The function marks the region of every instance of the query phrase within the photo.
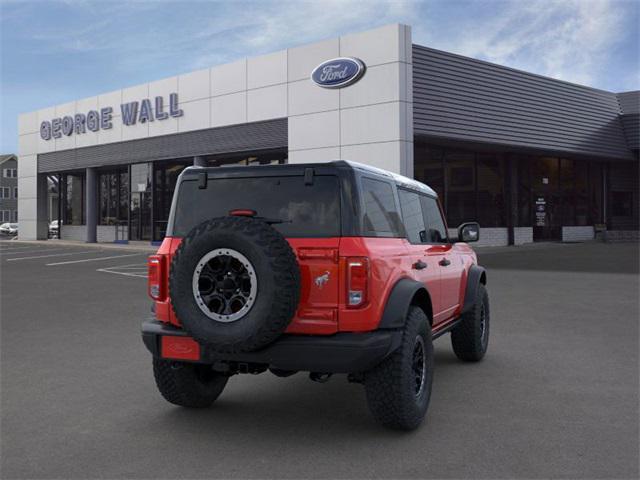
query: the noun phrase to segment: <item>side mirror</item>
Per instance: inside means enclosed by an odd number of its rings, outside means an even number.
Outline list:
[[[458,238],[460,242],[467,242],[465,243],[474,242],[478,242],[480,235],[480,226],[477,222],[462,223],[458,228]]]

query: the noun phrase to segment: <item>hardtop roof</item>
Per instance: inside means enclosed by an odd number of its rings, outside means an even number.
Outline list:
[[[431,196],[437,197],[437,193],[427,185],[414,179],[379,168],[357,162],[346,160],[334,160],[336,161],[325,162],[298,164],[262,165],[238,166],[238,165],[215,167],[208,167],[190,166],[182,173],[186,176],[199,173],[206,171],[208,175],[227,177],[239,174],[254,174],[257,170],[262,174],[276,175],[279,172],[285,172],[302,175],[305,169],[309,168],[318,169],[317,174],[327,173],[328,170],[339,168],[348,168],[366,173],[385,177],[393,181],[399,186],[420,191]]]

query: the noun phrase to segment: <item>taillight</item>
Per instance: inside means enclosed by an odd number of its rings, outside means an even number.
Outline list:
[[[164,286],[166,282],[164,281],[165,274],[165,270],[164,266],[165,262],[165,257],[162,255],[152,255],[148,257],[148,293],[151,298],[157,301],[163,301],[166,295]]]
[[[351,308],[363,307],[368,301],[369,267],[369,259],[366,257],[348,257],[346,260],[347,276],[347,306]]]

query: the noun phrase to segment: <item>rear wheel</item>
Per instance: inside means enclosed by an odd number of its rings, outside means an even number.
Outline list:
[[[221,393],[226,385],[228,378],[212,370],[210,366],[171,361],[154,358],[153,365],[155,381],[159,391],[167,401],[176,405],[193,408],[203,408],[211,406]]]
[[[369,408],[377,421],[390,428],[410,430],[419,426],[425,415],[429,404],[433,377],[433,349],[430,326],[427,317],[422,309],[412,306],[407,316],[401,346],[380,364],[365,374],[365,387]]]

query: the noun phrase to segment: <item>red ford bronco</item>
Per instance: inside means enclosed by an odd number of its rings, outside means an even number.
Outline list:
[[[364,384],[369,407],[376,419],[392,428],[413,429],[421,423],[429,404],[434,365],[432,340],[450,331],[454,353],[464,361],[479,361],[487,350],[489,331],[489,307],[485,270],[477,265],[475,252],[465,243],[479,239],[479,225],[467,222],[458,228],[458,238],[451,239],[434,190],[421,183],[386,171],[346,161],[317,164],[186,169],[179,178],[172,204],[166,239],[148,262],[148,291],[154,302],[155,318],[142,324],[142,338],[153,356],[155,380],[162,396],[171,403],[187,407],[210,407],[233,374],[270,372],[283,377],[307,370],[312,380],[324,382],[334,373],[347,373],[350,381]]]

